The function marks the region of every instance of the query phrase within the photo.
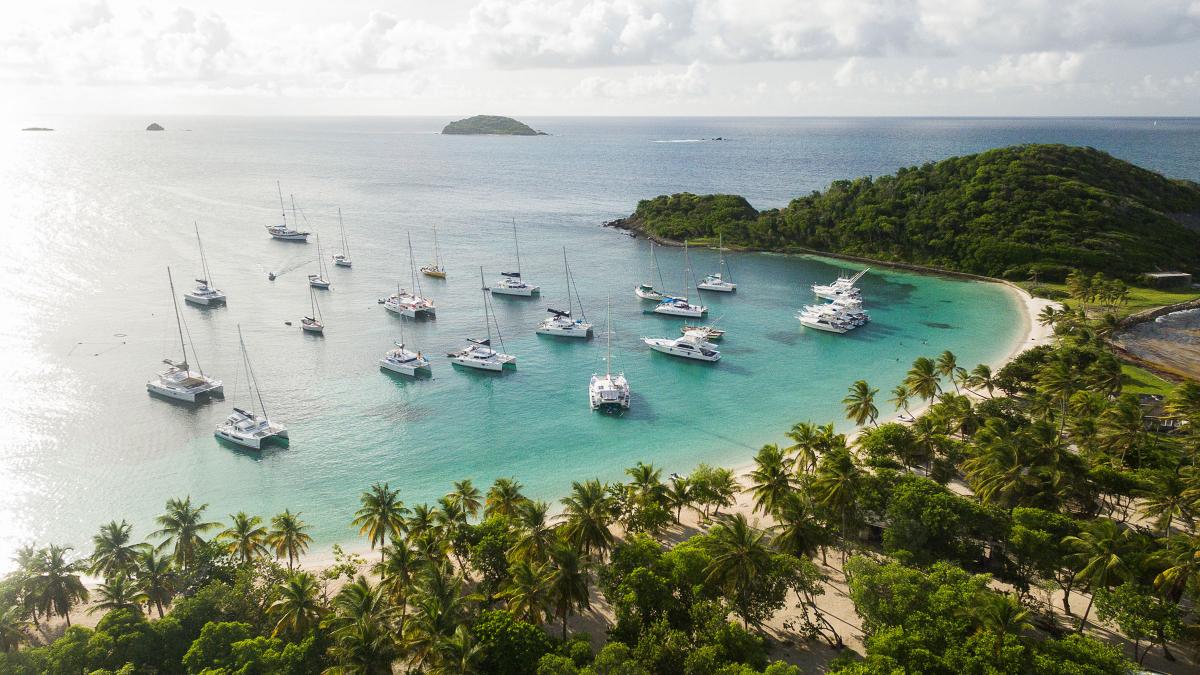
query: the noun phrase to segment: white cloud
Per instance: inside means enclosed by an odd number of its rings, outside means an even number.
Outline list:
[[[626,99],[652,97],[673,100],[682,98],[703,96],[709,92],[709,84],[707,80],[708,67],[698,62],[690,65],[683,72],[669,72],[659,71],[648,74],[637,74],[624,78],[614,78],[595,76],[584,78],[575,89],[575,94],[591,98],[605,98]]]
[[[960,88],[981,91],[990,91],[1018,87],[1042,87],[1066,84],[1075,80],[1084,61],[1083,55],[1072,52],[1040,52],[1036,53],[1004,56],[986,68],[981,69],[961,68],[957,76],[957,84]]]

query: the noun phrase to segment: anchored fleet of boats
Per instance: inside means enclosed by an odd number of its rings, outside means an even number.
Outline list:
[[[485,338],[467,338],[465,347],[446,354],[452,364],[467,368],[501,373],[516,365],[517,357],[506,352],[490,297],[501,295],[529,297],[539,293],[539,287],[523,280],[515,219],[513,229],[516,272],[502,272],[500,279],[488,286],[481,266],[480,276]],[[182,358],[163,360],[168,367],[146,383],[149,393],[189,403],[223,395],[223,384],[202,371],[176,298],[169,268],[168,275]],[[288,443],[287,426],[269,419],[239,324],[238,336],[248,404],[236,408],[215,430],[216,437],[249,449],[260,450],[269,443]],[[796,315],[802,326],[831,333],[845,333],[869,322],[857,284],[869,270],[865,269],[851,276],[843,276],[828,284],[812,284],[812,293],[826,302],[804,306]],[[379,301],[385,309],[408,318],[435,317],[434,300],[424,297],[418,274],[439,279],[447,278],[434,230],[434,261],[417,268],[410,235],[407,250],[412,291],[398,286],[396,292]],[[685,359],[713,363],[722,358],[715,342],[726,335],[716,320],[709,325],[683,324],[679,337],[645,337],[641,339],[650,350]],[[617,413],[631,408],[631,386],[625,375],[612,369],[612,303],[610,297],[606,320],[606,345],[604,374],[593,373],[587,386],[591,410]],[[587,339],[593,336],[564,247],[563,264],[566,301],[564,308],[547,307],[549,315],[534,328],[536,334]],[[656,303],[647,313],[690,318],[705,317],[708,307],[690,301],[686,293],[667,293],[655,251],[655,243],[650,242],[650,279],[633,290],[636,297]],[[380,369],[410,377],[432,372],[430,359],[406,346],[402,320],[399,339],[379,360]],[[719,268],[697,284],[691,277],[687,240],[684,244],[681,290],[694,286],[698,291],[732,293],[737,289],[725,259],[722,235],[718,239]],[[316,236],[318,272],[308,275],[310,313],[299,321],[303,333],[323,334],[325,326],[315,290],[332,288],[319,240]],[[195,228],[201,268],[196,287],[182,294],[186,302],[206,307],[225,304],[225,294],[214,286],[197,224]],[[277,183],[282,223],[266,227],[274,239],[306,242],[310,232],[295,230],[299,212],[292,196],[290,226],[281,188]],[[330,257],[336,267],[353,267],[340,207],[338,217],[341,250]]]

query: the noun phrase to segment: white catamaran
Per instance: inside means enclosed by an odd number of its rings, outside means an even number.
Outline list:
[[[301,329],[306,332],[319,334],[323,334],[324,326],[319,306],[316,299],[315,289],[311,286],[309,287],[310,303],[310,315],[306,316],[301,319]]]
[[[634,291],[637,297],[646,300],[659,301],[664,298],[664,294],[658,290],[652,283],[641,283]],[[651,282],[656,276],[659,283],[658,288],[665,288],[665,284],[662,279],[661,270],[658,265],[655,251],[654,250],[654,240],[649,240],[651,265],[650,274]]]
[[[164,362],[169,367],[147,382],[147,389],[150,393],[176,400],[193,403],[202,398],[221,395],[223,391],[222,381],[206,376],[201,368],[193,344],[192,349],[196,370],[192,371],[188,361],[188,348],[190,337],[185,339],[184,323],[179,309],[170,269],[168,268],[169,283],[180,342],[182,359],[176,362],[164,358]]]
[[[317,274],[308,274],[309,285],[314,288],[325,289],[331,288],[327,269],[324,260],[320,243],[319,235],[317,235],[316,240],[318,251],[318,261],[319,269]]]
[[[606,321],[607,325],[607,339],[606,370],[605,375],[593,374],[590,379],[589,386],[589,403],[592,410],[598,410],[602,412],[620,412],[630,408],[630,386],[622,371],[614,375],[612,371],[612,351],[611,346],[612,340],[611,299],[610,299]]]
[[[410,274],[412,283],[415,290],[411,292],[398,286],[397,292],[388,297],[384,302],[385,309],[411,318],[415,318],[422,314],[429,317],[435,316],[436,310],[434,303],[431,299],[424,298],[421,294],[420,282],[416,272],[411,241],[411,234],[408,238],[410,265]]]
[[[286,425],[270,420],[257,383],[239,325],[238,332],[243,367],[246,373],[250,405],[249,409],[234,407],[230,416],[215,428],[214,435],[219,438],[253,450],[261,450],[267,443],[276,442],[287,445],[288,433]],[[259,412],[255,412],[254,401],[257,401]]]
[[[516,366],[516,357],[508,354],[497,352],[491,345],[492,338],[491,323],[494,319],[494,314],[490,311],[486,284],[482,267],[480,269],[485,321],[488,337],[482,340],[476,339],[468,339],[468,345],[462,349],[448,354],[454,364],[476,369],[497,372],[501,372],[506,365]],[[503,350],[503,341],[497,324],[496,336],[500,341]]]
[[[394,348],[385,353],[379,362],[380,367],[389,371],[409,376],[416,376],[418,371],[431,372],[431,368],[429,360],[423,356],[419,350],[415,352],[406,348],[404,334],[404,322],[402,318],[401,323],[401,335],[400,340],[394,343]]]
[[[726,262],[723,255],[723,237],[719,232],[719,272],[707,275],[703,281],[699,283],[697,287],[701,290],[723,292],[732,292],[736,291],[736,285],[730,280],[731,276],[727,270]]]
[[[222,305],[226,304],[226,295],[215,287],[212,281],[212,276],[207,261],[198,229],[198,224],[194,223],[195,231],[199,250],[202,269],[200,278],[194,279],[197,283],[195,288],[184,293],[185,301],[201,306]]]
[[[686,296],[671,296],[665,295],[652,311],[659,314],[692,318],[698,318],[704,316],[707,311],[707,307],[689,302]],[[690,270],[687,250],[688,245],[685,239],[684,252],[683,289],[690,288],[689,278]]]
[[[565,246],[563,250],[565,276],[568,302],[565,310],[552,308],[546,310],[552,315],[541,322],[536,330],[537,334],[556,336],[586,338],[591,336],[593,324],[587,322],[577,288],[575,289],[574,298],[575,302],[572,301],[572,294],[573,278],[567,260]],[[579,307],[580,318],[572,318],[572,312],[576,301]]]
[[[519,243],[517,236],[516,224],[514,218],[513,223],[514,244],[516,252],[517,272],[502,272],[500,279],[496,281],[490,289],[492,293],[499,294],[529,297],[539,292],[539,286],[527,284],[522,278],[519,251]]]
[[[281,224],[266,226],[267,231],[273,238],[288,241],[297,241],[306,242],[309,232],[297,230],[287,225],[286,210],[283,201],[281,187],[277,180],[277,186],[281,207],[281,216],[282,220]],[[295,207],[294,196],[292,196],[292,200],[293,222],[296,223],[296,211]]]
[[[438,244],[437,231],[436,226],[433,230],[435,252],[434,261],[421,267],[420,270],[424,275],[442,279],[446,278],[446,272],[440,257],[440,249]]]
[[[334,255],[332,258],[336,266],[349,268],[353,266],[349,251],[348,243],[341,212],[340,207],[337,208],[338,214],[339,226],[342,248],[340,253]]]

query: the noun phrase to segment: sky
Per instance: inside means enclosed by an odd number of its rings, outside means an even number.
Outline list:
[[[1079,115],[1200,116],[1200,0],[433,0],[384,2],[367,0],[98,0],[3,0],[0,4],[0,107],[24,119],[67,114],[394,115],[705,115],[836,116],[913,115],[1032,116]]]

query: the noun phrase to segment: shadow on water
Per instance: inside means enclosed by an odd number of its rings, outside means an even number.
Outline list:
[[[395,383],[398,387],[403,388],[413,382],[430,380],[435,379],[431,370],[417,370],[414,375],[405,375],[380,366],[378,370]]]
[[[957,327],[953,325],[939,322],[934,322],[922,321],[921,323],[926,326],[937,329],[948,330],[956,329]]]
[[[403,422],[407,423],[418,422],[431,416],[433,412],[430,408],[402,402],[389,402],[370,407],[363,411],[363,416],[396,423]]]
[[[800,341],[800,333],[797,331],[773,331],[764,334],[765,338],[774,342],[786,345],[793,345]]]

